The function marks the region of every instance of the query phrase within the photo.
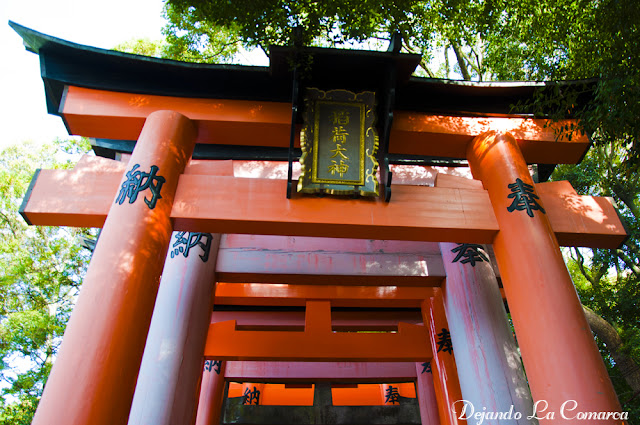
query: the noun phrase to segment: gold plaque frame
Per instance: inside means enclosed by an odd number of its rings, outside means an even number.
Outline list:
[[[315,88],[306,88],[304,117],[305,123],[300,136],[302,155],[300,159],[301,173],[297,188],[298,192],[309,193],[326,193],[336,195],[344,195],[379,196],[379,184],[377,176],[378,164],[376,156],[379,144],[377,132],[375,128],[375,93],[369,92],[354,93],[346,90],[323,91]],[[357,111],[358,119],[357,125],[351,124],[350,129],[351,133],[344,133],[350,136],[348,150],[339,145],[333,150],[329,149],[326,125],[322,118],[335,107]],[[339,163],[348,169],[357,164],[357,172],[351,172],[345,179],[343,173],[338,173],[340,178],[333,172],[328,177],[327,161],[334,162],[333,166],[337,165],[335,160],[329,159],[337,155],[336,149],[346,152],[350,155],[357,153],[357,161],[352,160],[339,152],[342,157],[348,159],[350,164]],[[335,153],[332,157],[323,158],[328,150]],[[355,127],[359,130],[356,134],[352,134]],[[352,146],[357,139],[357,147]]]

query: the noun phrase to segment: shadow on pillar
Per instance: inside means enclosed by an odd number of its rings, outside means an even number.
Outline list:
[[[331,383],[315,383],[313,406],[280,406],[258,405],[243,405],[243,397],[237,397],[225,399],[221,424],[228,425],[232,424],[283,425],[305,424],[316,425],[380,424],[409,425],[421,425],[418,402],[416,398],[399,397],[400,405],[370,406],[332,406]]]

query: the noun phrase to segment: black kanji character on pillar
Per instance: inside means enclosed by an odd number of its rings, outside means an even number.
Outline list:
[[[462,258],[461,263],[463,264],[470,263],[473,268],[477,262],[489,261],[485,254],[479,250],[483,247],[478,244],[467,244],[463,243],[458,245],[459,246],[451,250],[452,253],[457,253],[457,255],[452,262],[453,264]]]
[[[393,404],[400,403],[398,388],[390,385],[386,390],[385,395],[385,403],[389,403]]]
[[[515,210],[521,211],[526,210],[529,217],[534,217],[533,210],[539,210],[544,214],[546,214],[545,210],[539,205],[537,201],[540,198],[532,191],[534,190],[533,186],[525,183],[519,178],[517,178],[515,183],[509,184],[508,187],[512,193],[508,195],[508,198],[514,198],[511,205],[506,209],[511,213]]]
[[[246,388],[244,393],[243,396],[243,405],[249,405],[253,404],[258,405],[259,401],[260,391],[254,386],[252,391],[251,392],[249,388]]]
[[[442,328],[442,332],[437,334],[438,338],[437,345],[437,352],[444,351],[442,352],[447,352],[451,354],[453,350],[452,345],[450,333],[446,328]]]
[[[424,373],[432,373],[431,365],[430,362],[425,362],[423,363],[422,364],[423,368],[421,372],[421,374]]]
[[[219,375],[221,366],[221,361],[210,360],[206,360],[204,366],[205,371],[207,371],[211,372],[212,369],[215,373]]]
[[[172,247],[171,254],[171,258],[173,258],[181,253],[187,258],[192,247],[198,246],[202,249],[203,253],[200,257],[203,262],[208,261],[212,241],[212,237],[211,233],[189,232],[189,236],[185,237],[186,232],[177,232],[175,241]],[[204,238],[205,242],[202,242]]]
[[[145,190],[149,189],[152,195],[150,199],[144,198],[144,201],[150,209],[154,209],[158,200],[162,198],[160,193],[162,186],[166,181],[165,178],[155,174],[159,171],[159,167],[152,165],[149,173],[138,170],[140,164],[135,164],[130,171],[126,173],[127,180],[121,184],[121,189],[116,200],[119,205],[123,204],[127,197],[129,198],[129,203],[132,204],[136,201],[139,193]]]

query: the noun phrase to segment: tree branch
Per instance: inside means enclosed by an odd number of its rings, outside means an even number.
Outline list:
[[[472,51],[476,58],[477,69],[479,81],[483,81],[484,56],[483,51],[484,47],[484,43],[482,37],[478,32],[476,39],[475,48],[472,44],[470,47]]]
[[[636,205],[634,201],[635,196],[629,193],[620,182],[620,181],[616,179],[610,180],[611,185],[611,189],[618,199],[620,199],[635,217],[640,217],[640,211]]]
[[[450,65],[448,52],[448,48],[449,47],[445,46],[444,51],[445,66],[446,72],[446,77],[448,80],[450,73]]]
[[[416,48],[410,45],[408,40],[406,39],[409,37],[401,37],[402,43],[402,47],[404,47],[408,53],[420,53]],[[435,78],[435,74],[430,70],[426,61],[422,58],[421,59],[419,65],[427,74],[430,78]]]
[[[427,74],[430,78],[435,78],[435,75],[428,67],[425,60],[421,59],[419,65]]]
[[[7,224],[14,238],[17,238],[17,234],[15,230],[13,225],[13,221],[4,213],[1,211],[0,210],[0,215],[4,220]]]
[[[587,271],[584,265],[584,258],[577,247],[574,247],[574,253],[575,251],[577,257],[576,261],[582,274],[592,285],[596,287],[597,283],[594,279]]]
[[[451,41],[451,45],[453,49],[455,54],[464,80],[470,81],[471,79],[469,72],[467,68],[467,64],[465,62],[464,56],[458,43],[454,41]]]
[[[589,308],[583,305],[582,307],[590,327],[593,332],[605,345],[615,363],[615,366],[624,378],[626,382],[636,394],[640,390],[640,367],[633,358],[623,352],[623,344],[620,336],[614,327],[608,322]]]
[[[623,261],[628,268],[631,269],[636,276],[640,276],[640,267],[637,266],[629,256],[620,249],[616,249],[615,253],[618,258]]]

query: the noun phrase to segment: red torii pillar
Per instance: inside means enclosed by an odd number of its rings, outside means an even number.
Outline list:
[[[567,418],[575,418],[579,412],[620,412],[621,408],[592,334],[548,219],[538,198],[526,163],[514,137],[508,133],[488,132],[474,138],[468,147],[467,156],[474,177],[481,180],[489,195],[500,229],[494,241],[493,246],[534,401],[538,403],[536,413],[539,418],[545,418],[545,424],[565,424]],[[599,420],[590,420],[590,425],[621,424],[620,419]]]
[[[416,396],[418,400],[422,425],[439,425],[440,423],[437,400],[434,385],[434,380],[433,373],[431,369],[431,361],[422,363],[418,362],[415,364],[417,377],[416,382]]]
[[[423,301],[421,309],[424,325],[428,328],[433,355],[431,362],[433,381],[437,402],[440,422],[447,425],[464,425],[468,422],[455,413],[456,402],[462,399],[461,391],[455,359],[451,344],[448,324],[444,309],[442,292],[440,288],[434,288],[434,297]]]
[[[215,365],[209,363],[210,366],[206,368],[203,374],[201,384],[195,424],[198,425],[219,425],[224,399],[225,376],[227,361],[221,361]],[[214,362],[210,360],[207,362]]]
[[[174,111],[155,111],[148,116],[122,180],[123,186],[111,206],[55,363],[33,421],[33,425],[125,425],[127,421],[164,262],[172,231],[170,215],[179,178],[192,154],[197,132],[195,125],[186,117]]]
[[[161,425],[192,423],[198,400],[198,385],[202,376],[203,352],[208,332],[213,302],[216,263],[220,234],[188,232],[174,232],[170,249],[164,268],[131,408],[128,425],[148,424]]]
[[[470,244],[440,243],[442,257],[447,276],[443,290],[444,294],[444,306],[451,334],[452,344],[455,353],[461,391],[465,401],[456,403],[457,412],[465,411],[464,416],[472,418],[475,412],[483,413],[483,409],[489,412],[507,412],[512,411],[515,416],[511,425],[537,425],[538,421],[532,418],[533,403],[512,332],[509,326],[503,300],[499,290],[498,283],[486,249],[480,245]]]

